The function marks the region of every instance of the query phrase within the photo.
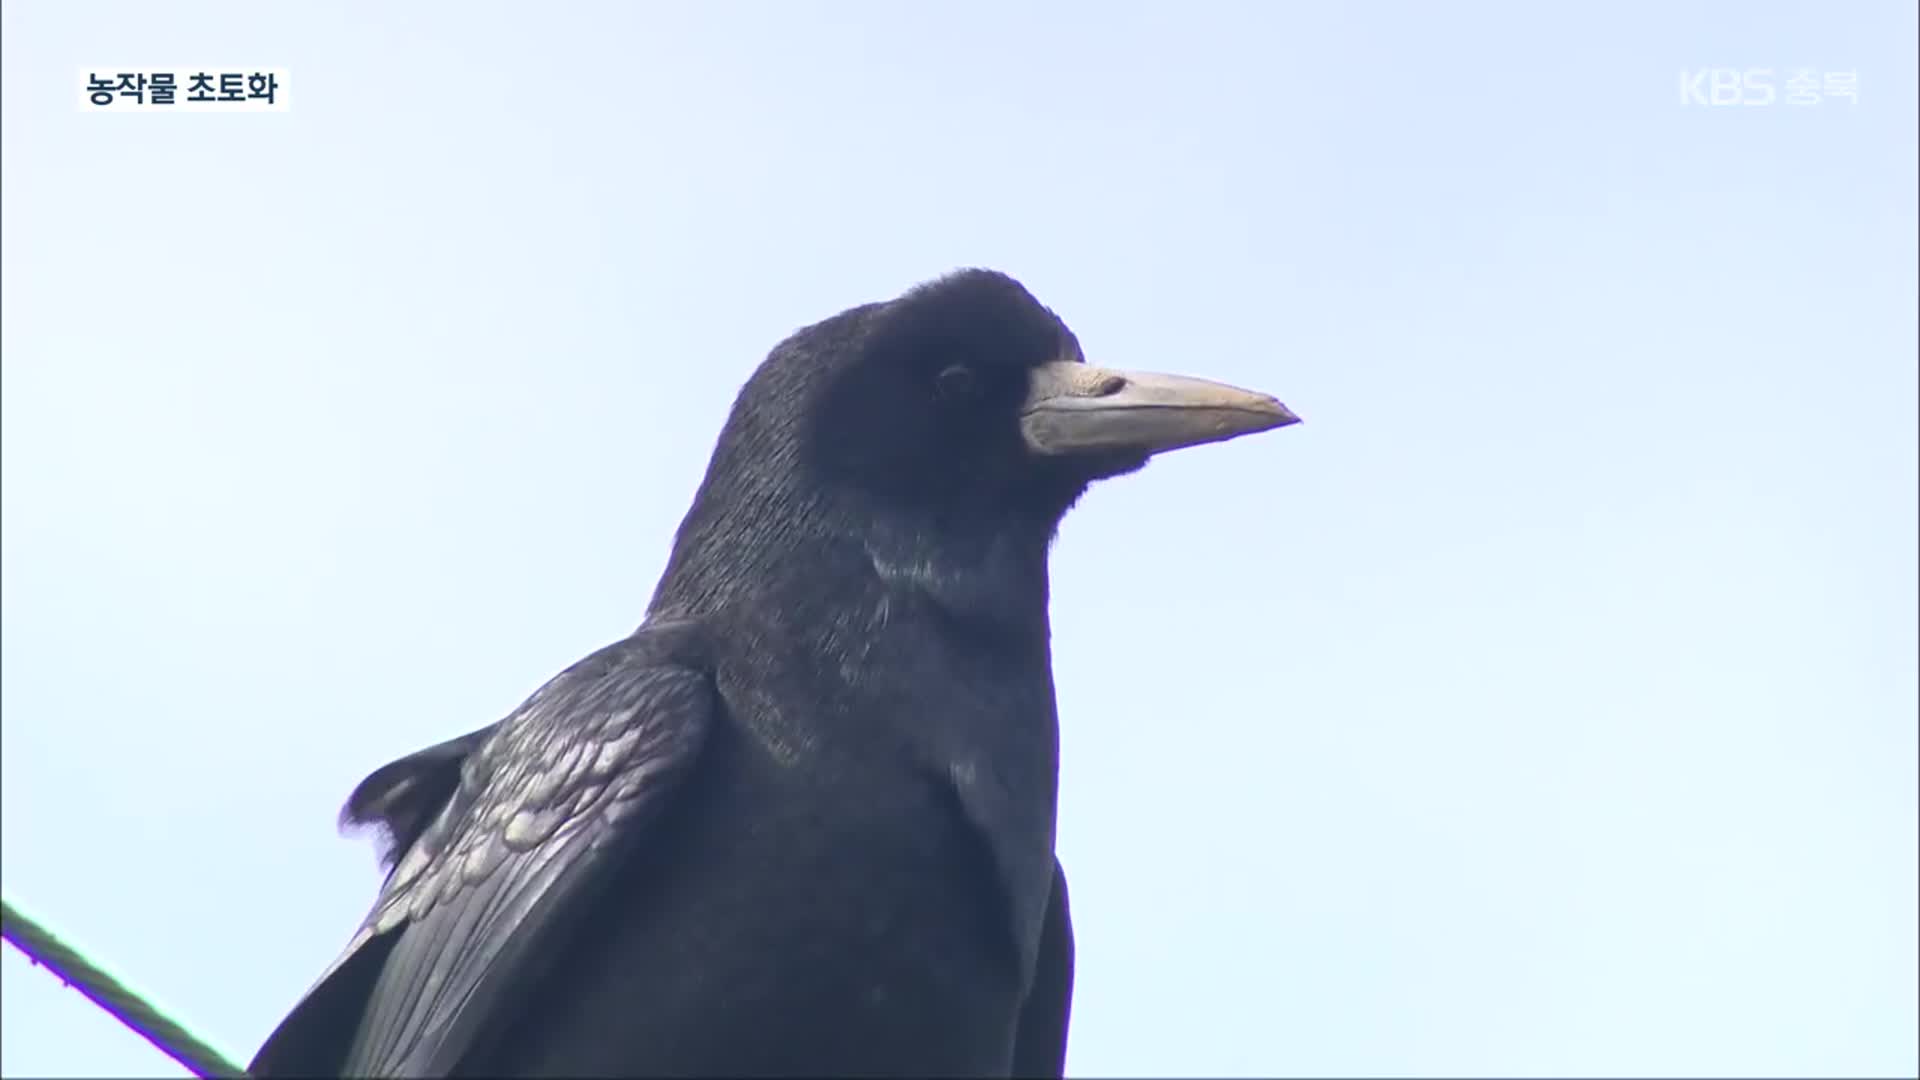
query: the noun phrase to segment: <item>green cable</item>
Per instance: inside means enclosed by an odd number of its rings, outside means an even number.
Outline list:
[[[21,914],[11,903],[0,898],[0,931],[29,961],[48,970],[199,1077],[246,1078],[245,1071],[166,1016],[37,923]]]

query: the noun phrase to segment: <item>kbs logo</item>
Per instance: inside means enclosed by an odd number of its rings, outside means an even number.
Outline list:
[[[1858,80],[1855,71],[1819,73],[1812,69],[1791,69],[1791,75],[1778,85],[1775,70],[1770,68],[1737,68],[1715,67],[1680,71],[1679,80],[1680,103],[1684,106],[1741,107],[1768,106],[1780,102],[1800,106],[1821,104],[1823,96],[1845,98],[1852,104],[1858,105]]]

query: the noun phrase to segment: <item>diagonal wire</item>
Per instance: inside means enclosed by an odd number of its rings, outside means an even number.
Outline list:
[[[36,922],[23,915],[10,903],[0,898],[0,927],[5,939],[36,965],[41,965],[199,1077],[246,1078],[246,1072],[166,1016]]]

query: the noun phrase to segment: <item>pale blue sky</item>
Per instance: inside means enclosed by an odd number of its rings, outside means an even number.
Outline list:
[[[355,781],[388,759],[498,717],[560,667],[634,627],[734,390],[772,343],[797,326],[964,264],[1007,269],[1063,314],[1096,362],[1187,371],[1271,390],[1307,418],[1300,428],[1177,455],[1087,498],[1056,547],[1054,604],[1064,749],[1061,837],[1082,945],[1070,1071],[1094,1074],[1914,1074],[1916,1070],[1916,30],[1913,4],[740,4],[8,3],[4,4],[3,775],[4,890],[243,1059],[343,944],[378,885],[369,844],[335,836],[332,815]],[[0,1070],[11,1076],[169,1074],[168,1062],[7,949]],[[82,115],[76,67],[286,67],[293,110],[255,115]],[[1682,107],[1679,71],[1709,65],[1856,71],[1858,104]]]

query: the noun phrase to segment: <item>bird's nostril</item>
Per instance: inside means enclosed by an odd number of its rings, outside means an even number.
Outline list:
[[[1093,388],[1091,396],[1100,397],[1110,396],[1117,393],[1127,385],[1127,379],[1122,375],[1115,373],[1106,373]]]

